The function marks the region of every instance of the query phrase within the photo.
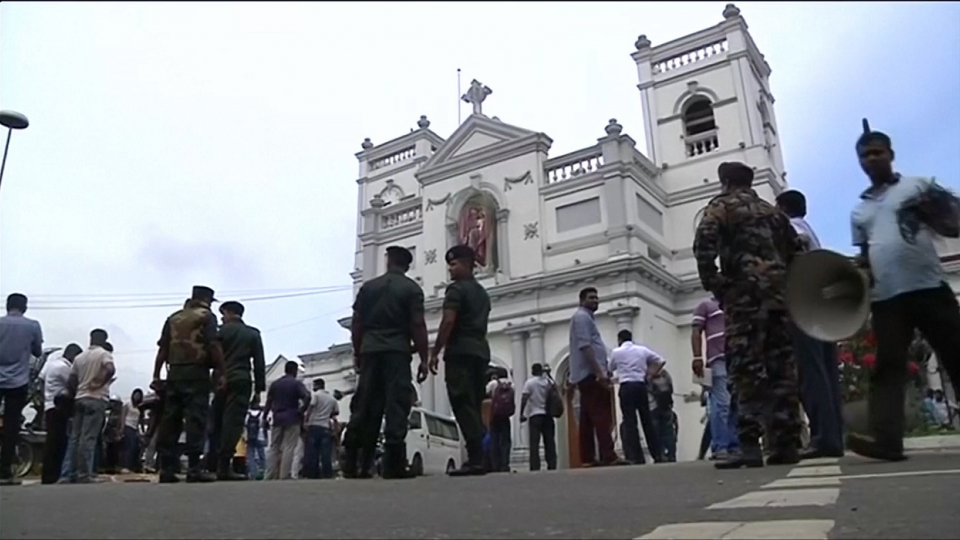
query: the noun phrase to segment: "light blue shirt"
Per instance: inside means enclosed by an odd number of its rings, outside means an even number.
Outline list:
[[[11,389],[26,386],[29,382],[32,356],[38,357],[42,355],[42,331],[39,323],[18,313],[9,313],[0,318],[0,389]]]
[[[593,312],[583,307],[579,307],[571,319],[570,334],[570,372],[569,379],[571,383],[579,383],[594,373],[592,362],[586,358],[581,349],[589,346],[593,351],[596,359],[604,370],[608,370],[607,363],[607,351],[599,332]]]
[[[939,256],[933,243],[934,237],[928,227],[921,227],[917,234],[915,244],[908,243],[901,234],[896,212],[906,200],[918,194],[933,183],[929,178],[898,176],[899,181],[875,192],[872,187],[861,194],[861,200],[851,213],[852,237],[855,246],[868,245],[870,266],[875,282],[872,294],[872,301],[887,300],[903,293],[940,287],[945,280]]]
[[[816,250],[821,248],[820,241],[810,225],[803,217],[792,217],[790,221],[798,235],[803,235],[807,237],[809,241],[809,250]]]

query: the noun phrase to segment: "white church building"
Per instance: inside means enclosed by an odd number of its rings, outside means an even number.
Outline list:
[[[568,376],[568,322],[578,303],[578,291],[587,286],[597,287],[602,301],[596,318],[606,344],[614,348],[618,329],[630,329],[637,340],[665,356],[675,385],[675,410],[679,419],[678,460],[694,459],[703,430],[700,388],[693,383],[690,367],[690,327],[693,308],[704,298],[691,248],[701,210],[721,189],[715,172],[722,161],[741,161],[755,168],[755,190],[770,201],[787,186],[769,78],[771,69],[751,37],[739,9],[729,4],[717,25],[657,46],[641,35],[631,55],[637,67],[647,145],[644,154],[616,120],[598,124],[596,143],[559,157],[550,154],[552,140],[547,134],[503,122],[482,112],[490,90],[475,80],[463,99],[473,104],[473,112],[447,139],[430,130],[430,122],[422,116],[416,130],[380,145],[366,139],[359,154],[357,239],[354,288],[385,271],[385,248],[394,244],[408,247],[416,259],[409,273],[424,289],[431,342],[439,324],[443,293],[449,279],[444,261],[445,250],[458,243],[470,243],[482,257],[478,278],[492,298],[489,337],[494,364],[508,368],[519,388],[535,363],[549,365],[558,382]],[[355,383],[350,344],[341,344],[320,353],[301,355],[307,378],[324,376],[329,387],[349,394]],[[576,395],[558,425],[558,448],[561,467],[577,465]],[[442,372],[418,387],[421,407],[451,415]],[[514,460],[523,468],[528,444],[526,427],[515,416],[513,430]],[[268,376],[272,380],[282,374],[282,366],[273,365]]]

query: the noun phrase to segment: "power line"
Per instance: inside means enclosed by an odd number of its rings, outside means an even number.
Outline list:
[[[187,291],[172,293],[88,293],[66,294],[33,294],[29,295],[32,302],[51,303],[99,302],[110,302],[153,299],[160,300],[170,300],[187,296]],[[269,294],[283,294],[342,289],[344,285],[329,286],[265,289],[235,290],[218,291],[218,296],[245,296]]]
[[[261,330],[261,334],[265,334],[271,332],[288,328],[330,316],[338,312],[349,309],[349,305],[348,307],[344,307],[319,315],[282,325]],[[156,348],[148,349],[126,351],[120,350],[113,354],[116,356],[152,353],[156,352]]]
[[[146,309],[182,307],[184,302],[124,305],[38,305],[31,304],[28,309],[35,310],[115,310],[138,309]],[[340,287],[334,287],[323,290],[310,291],[297,293],[272,295],[253,298],[241,298],[240,302],[250,302],[311,296],[336,292],[340,292],[351,290],[352,286],[342,286]]]

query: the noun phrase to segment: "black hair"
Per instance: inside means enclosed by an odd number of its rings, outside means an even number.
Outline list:
[[[731,186],[738,187],[748,187],[752,185],[754,177],[754,172],[752,168],[740,162],[724,162],[719,165],[718,170],[718,176],[721,181]]]
[[[533,376],[539,376],[543,373],[544,369],[543,370],[543,365],[539,363],[534,363],[531,368],[531,372]]]
[[[229,312],[241,317],[243,316],[245,309],[243,305],[239,302],[235,301],[228,301],[221,304],[220,309],[221,313],[225,312]]]
[[[294,375],[298,373],[300,365],[296,362],[291,360],[292,361],[287,361],[284,367],[284,373],[290,375]]]
[[[7,297],[6,306],[7,311],[16,311],[25,312],[27,308],[27,296],[20,293],[12,293]]]
[[[588,295],[592,293],[596,294],[599,291],[594,287],[586,287],[579,292],[579,299],[581,303],[586,299]]]
[[[313,380],[313,387],[321,389],[325,389],[325,380],[322,378],[318,378]]]
[[[90,331],[90,340],[91,344],[105,344],[108,338],[108,334],[106,330],[98,328]]]
[[[633,340],[632,332],[624,329],[619,331],[617,337],[620,342],[631,341]]]
[[[470,246],[460,244],[462,245],[456,245],[452,247],[446,252],[445,259],[447,263],[449,263],[457,260],[467,262],[470,267],[472,267],[476,259],[476,253]]]
[[[866,146],[877,143],[882,145],[892,151],[892,143],[890,137],[883,132],[875,131],[864,131],[857,140],[855,147],[857,151]]]
[[[71,359],[82,352],[83,350],[81,346],[75,343],[70,343],[64,350],[63,356]]]
[[[413,257],[410,251],[404,247],[396,246],[388,246],[386,250],[387,259],[389,264],[396,266],[405,270],[409,269],[413,261]]]
[[[806,201],[805,196],[800,192],[796,190],[789,190],[780,194],[776,199],[777,203],[789,217],[805,217],[807,212]]]

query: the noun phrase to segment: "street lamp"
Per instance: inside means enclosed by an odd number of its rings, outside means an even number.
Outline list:
[[[8,128],[8,134],[4,150],[2,161],[0,165],[0,184],[2,184],[2,178],[4,170],[11,137],[13,129],[19,130],[27,128],[29,124],[27,117],[20,113],[13,111],[0,111],[0,125]]]

